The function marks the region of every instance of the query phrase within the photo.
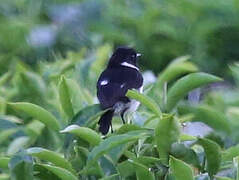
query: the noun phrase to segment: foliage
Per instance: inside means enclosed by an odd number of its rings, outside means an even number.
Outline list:
[[[207,85],[221,82],[220,78],[209,74],[197,72],[198,68],[187,58],[182,57],[172,62],[159,76],[155,83],[145,86],[145,94],[140,94],[133,90],[128,91],[127,96],[136,99],[142,103],[136,114],[128,117],[130,123],[123,125],[118,116],[113,119],[114,133],[110,133],[104,137],[98,132],[97,122],[102,112],[97,103],[95,95],[96,91],[95,86],[97,77],[105,65],[105,60],[111,52],[111,47],[107,44],[88,54],[84,50],[77,53],[68,53],[66,58],[58,57],[56,62],[42,62],[37,65],[35,72],[24,63],[17,61],[16,70],[2,76],[0,88],[1,95],[0,102],[0,179],[63,179],[152,179],[174,179],[178,180],[185,179],[219,179],[234,178],[238,176],[238,165],[239,147],[235,145],[239,142],[238,125],[239,100],[238,95],[230,97],[239,90],[235,88],[230,92],[222,90],[216,92],[213,88],[210,92],[204,94],[203,100],[198,104],[192,104],[190,99],[185,99],[188,93],[194,89]],[[184,126],[197,121],[207,124],[211,129],[209,134],[200,137],[184,132]],[[232,65],[233,74],[237,73],[237,65]],[[95,59],[96,54],[103,59]],[[190,71],[190,67],[194,68]]]
[[[22,60],[30,64],[34,64],[39,60],[54,60],[56,55],[66,56],[68,51],[78,51],[86,47],[89,49],[95,49],[100,44],[107,42],[114,46],[123,45],[130,45],[134,46],[143,53],[142,62],[145,69],[152,69],[158,74],[173,58],[184,55],[191,55],[194,62],[202,69],[206,72],[211,72],[224,76],[228,75],[228,67],[224,64],[237,60],[239,55],[238,52],[239,42],[238,26],[239,8],[237,0],[219,0],[215,1],[209,0],[196,1],[186,0],[177,1],[175,0],[159,1],[149,0],[125,1],[101,0],[103,1],[89,0],[54,0],[50,1],[44,0],[39,0],[36,2],[33,0],[3,0],[0,6],[0,53],[0,74],[4,73],[11,67],[13,67],[17,60]]]

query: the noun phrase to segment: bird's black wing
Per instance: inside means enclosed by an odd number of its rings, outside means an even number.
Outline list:
[[[109,108],[114,106],[115,103],[119,101],[123,101],[128,99],[125,95],[128,89],[137,89],[141,87],[143,83],[143,79],[141,73],[134,69],[126,67],[121,67],[123,68],[118,68],[106,69],[101,75],[97,83],[97,96],[103,109]]]

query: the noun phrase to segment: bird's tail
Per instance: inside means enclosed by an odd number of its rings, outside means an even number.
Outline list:
[[[114,110],[110,109],[111,110],[106,111],[101,117],[98,123],[99,125],[99,131],[104,135],[108,133],[111,123],[114,113]]]

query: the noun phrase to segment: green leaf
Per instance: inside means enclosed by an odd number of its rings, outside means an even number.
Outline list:
[[[174,83],[174,84],[169,90],[167,97],[167,103],[166,108],[168,111],[172,110],[179,101],[181,99],[189,92],[194,89],[207,84],[220,81],[223,80],[215,76],[205,73],[192,73],[190,74],[185,76]]]
[[[33,169],[35,173],[34,174],[34,178],[35,176],[37,180],[39,179],[42,180],[60,180],[60,178],[53,173],[47,169],[43,167],[36,163],[35,163],[33,167]]]
[[[221,159],[221,150],[219,145],[213,141],[210,140],[205,138],[199,138],[198,140],[198,144],[202,146],[204,148],[205,156],[206,154],[207,164],[207,170],[209,174],[210,177],[213,177],[218,171],[220,167]]]
[[[43,167],[50,171],[61,179],[64,180],[78,180],[77,176],[76,176],[69,171],[63,168],[51,165],[43,164],[38,164],[38,165]]]
[[[136,162],[137,162],[144,165],[148,167],[153,166],[154,166],[155,163],[159,163],[160,161],[160,159],[154,157],[148,156],[141,156],[143,155],[140,156],[136,158],[132,158],[133,161]]]
[[[222,159],[223,163],[225,161],[232,161],[233,159],[234,158],[238,156],[239,156],[239,143],[238,145],[230,147],[229,149],[225,150],[222,154]]]
[[[195,72],[198,71],[198,68],[191,62],[180,61],[180,62],[171,63],[163,72],[159,74],[157,82],[160,88],[161,87],[162,87],[165,82],[169,82],[184,74],[189,73]]]
[[[59,86],[59,94],[61,105],[61,106],[64,111],[70,118],[74,116],[74,111],[72,105],[70,93],[68,86],[66,82],[66,80],[64,76],[61,76],[61,78]]]
[[[59,131],[60,127],[59,123],[55,117],[49,112],[41,107],[37,105],[25,102],[19,102],[17,103],[8,103],[8,105],[14,109],[20,111],[22,111],[29,115],[45,124],[49,129],[53,129],[54,130]]]
[[[55,165],[62,168],[66,169],[72,172],[72,173],[76,173],[73,169],[71,165],[67,160],[62,157],[62,155],[57,153],[43,148],[38,147],[34,147],[26,150],[26,153],[34,157],[36,157],[42,160],[50,162]]]
[[[22,151],[14,155],[11,159],[9,163],[9,166],[11,174],[11,180],[30,180],[34,179],[33,176],[33,161],[31,157],[27,155],[24,151]]]
[[[0,168],[3,169],[8,169],[8,164],[10,160],[10,158],[6,157],[0,157]]]
[[[139,126],[134,124],[126,124],[122,125],[117,131],[117,134],[122,134],[132,131],[138,130],[142,130],[144,129]]]
[[[88,99],[84,94],[82,89],[76,81],[72,79],[69,79],[65,78],[66,84],[68,88],[72,106],[74,112],[78,112],[78,111],[83,108],[81,107],[85,104],[89,104]]]
[[[98,145],[101,141],[101,139],[100,135],[99,135],[93,130],[89,128],[85,127],[81,127],[77,125],[71,125],[67,127],[63,130],[59,132],[64,133],[70,133],[80,137],[81,138],[86,141],[93,146]]]
[[[183,161],[188,164],[192,165],[197,168],[200,169],[201,167],[200,162],[198,156],[194,150],[188,147],[181,143],[174,143],[172,146],[170,153],[172,156]]]
[[[181,134],[179,139],[181,140],[179,141],[191,141],[196,140],[198,139],[194,136],[193,136],[186,134]]]
[[[41,122],[37,120],[35,120],[31,121],[31,122],[27,124],[25,129],[28,135],[33,138],[33,137],[37,137],[41,135],[42,132],[45,127],[45,125]]]
[[[10,144],[8,148],[7,153],[8,155],[12,155],[19,151],[20,150],[25,148],[29,145],[30,139],[30,137],[25,136],[21,136],[19,137],[14,139]]]
[[[154,180],[155,178],[153,173],[149,171],[151,170],[150,169],[143,165],[139,163],[132,161],[130,161],[133,165],[135,169],[137,178],[137,180]]]
[[[0,133],[0,145],[6,141],[7,141],[8,138],[19,130],[19,128],[11,128],[4,130],[1,132]]]
[[[101,142],[98,146],[94,147],[92,151],[89,154],[87,161],[87,167],[91,166],[94,162],[95,162],[104,154],[108,152],[112,149],[122,144],[128,143],[132,141],[139,140],[137,139],[143,138],[148,136],[148,133],[145,131],[141,131],[132,131],[128,133],[120,135],[115,135],[108,138],[102,141]]]
[[[130,98],[135,99],[140,102],[144,105],[154,113],[158,116],[162,116],[160,115],[162,114],[160,109],[156,102],[152,99],[147,96],[142,94],[137,91],[133,90],[128,90],[128,91],[126,95],[126,96]]]
[[[88,106],[79,111],[72,119],[71,122],[71,124],[76,124],[80,126],[87,126],[85,125],[89,124],[90,119],[95,116],[102,111],[99,104],[93,104],[95,105]]]
[[[175,177],[176,180],[194,180],[193,176],[193,172],[191,167],[189,165],[182,161],[173,157],[174,156],[170,156],[169,165],[170,168],[172,172]]]
[[[120,174],[120,176],[125,178],[126,177],[133,175],[135,173],[135,169],[132,163],[127,160],[128,161],[124,161],[122,162],[117,164],[117,168]]]
[[[173,115],[163,115],[163,117],[159,122],[155,130],[155,138],[159,154],[159,158],[160,158],[163,164],[167,165],[168,163],[169,157],[169,153],[171,149],[171,145],[179,139],[180,132],[178,123],[174,117]]]
[[[25,72],[20,73],[20,78],[21,76],[22,83],[20,88],[24,87],[27,91],[31,92],[32,96],[37,95],[44,96],[44,95],[46,91],[46,87],[45,83],[40,75],[37,74],[33,72],[27,71]]]
[[[102,174],[108,175],[115,174],[117,173],[117,170],[115,165],[111,160],[111,159],[106,156],[102,156],[99,160],[98,163],[99,161],[99,166],[100,166],[102,170]],[[105,175],[101,175],[103,176]]]

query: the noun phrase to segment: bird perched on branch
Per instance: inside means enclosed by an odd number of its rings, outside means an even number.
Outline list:
[[[125,123],[124,114],[129,111],[132,112],[136,111],[140,103],[138,101],[130,99],[125,95],[129,89],[135,89],[142,93],[143,87],[143,78],[139,70],[138,64],[137,62],[141,54],[137,53],[133,48],[125,47],[118,47],[110,58],[107,66],[100,76],[97,83],[97,96],[99,100],[102,110],[108,109],[101,117],[98,123],[99,125],[99,131],[104,135],[108,133],[110,126],[113,133],[112,124],[112,119],[114,115],[120,115],[122,119],[123,123]]]

